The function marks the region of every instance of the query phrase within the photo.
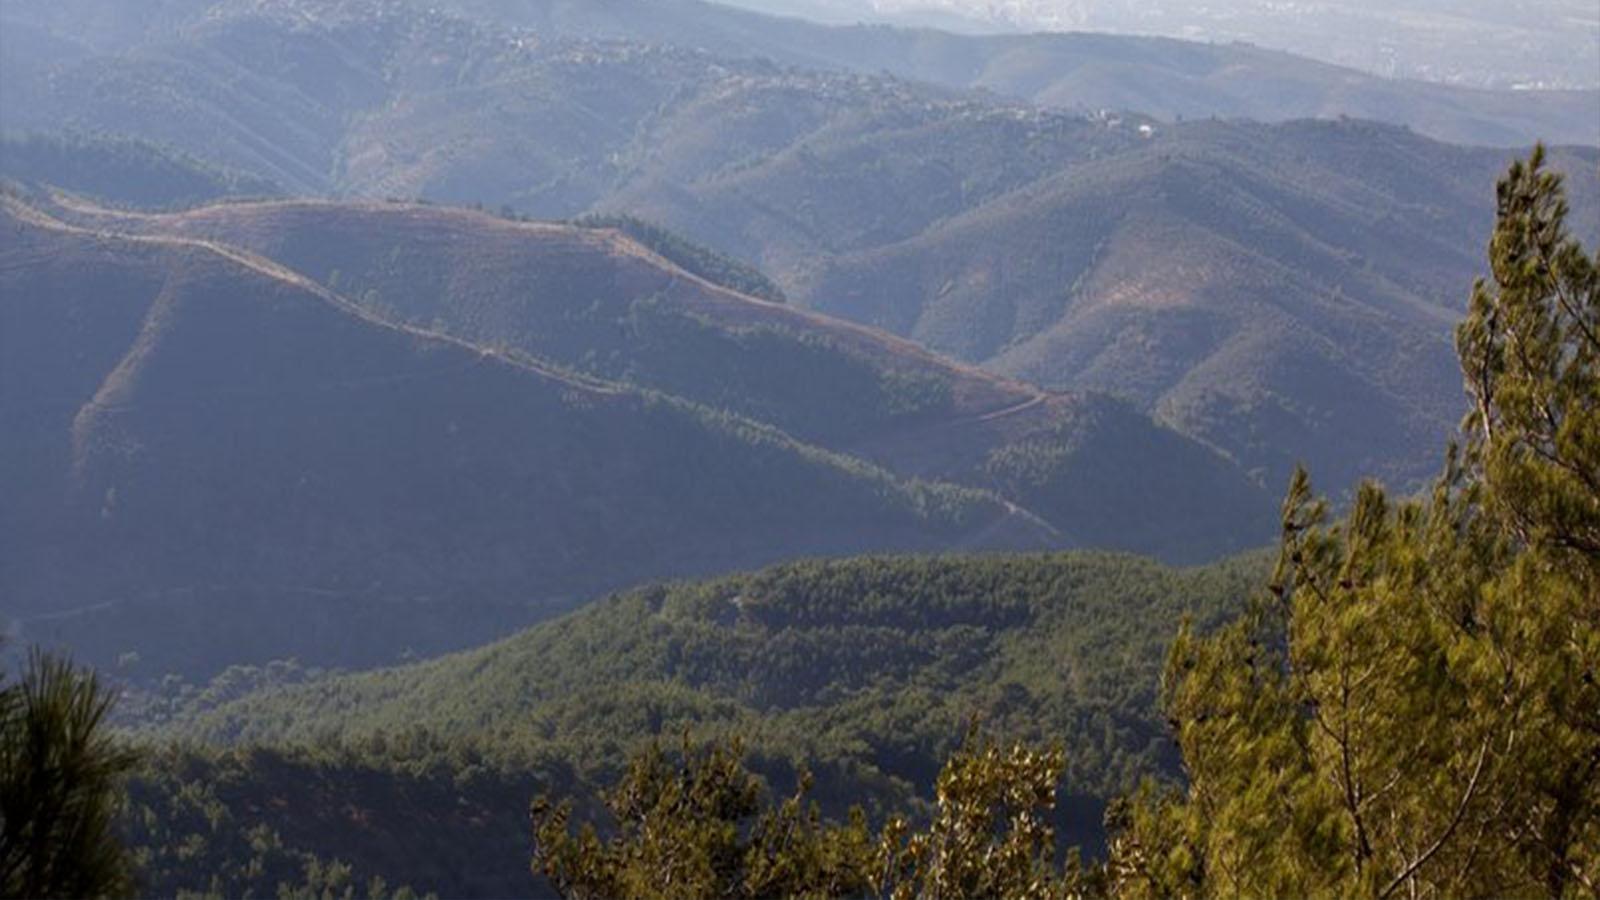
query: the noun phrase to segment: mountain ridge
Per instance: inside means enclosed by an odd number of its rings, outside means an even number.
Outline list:
[[[1183,518],[1212,523],[1197,531],[1231,529],[1230,516],[1258,522],[1263,540],[1271,526],[1251,512],[1271,506],[1258,491],[1201,454],[1189,452],[1107,401],[1049,392],[933,355],[921,346],[857,324],[754,298],[693,277],[620,234],[607,238],[565,225],[505,221],[479,213],[432,206],[276,202],[236,203],[159,216],[97,213],[148,230],[207,235],[273,255],[325,282],[340,280],[386,316],[432,325],[473,343],[504,346],[606,379],[621,379],[771,422],[804,440],[867,459],[901,474],[976,485],[1029,508],[1061,532],[1081,532],[1081,512],[1034,508],[1027,491],[988,471],[998,448],[1047,438],[1075,420],[1113,422],[1135,444],[1171,443],[1166,470],[1189,454],[1173,476],[1142,474],[1139,486],[1105,471],[1119,490],[1183,495],[1182,476],[1228,485],[1232,495],[1254,497],[1246,506],[1218,499],[1229,514],[1217,517],[1187,506]],[[818,382],[816,367],[869,367],[877,381]],[[644,271],[624,270],[612,262],[619,257],[629,266],[644,260]],[[796,359],[790,369],[774,370],[785,354]],[[96,214],[79,207],[77,214],[92,222]],[[1164,552],[1159,543],[1135,545]],[[596,353],[618,362],[594,362]]]
[[[177,664],[172,636],[217,619],[214,647],[187,666],[287,655],[360,666],[419,646],[425,653],[492,636],[595,591],[644,580],[859,549],[1014,548],[1129,542],[1188,557],[1265,539],[1268,506],[1260,489],[1207,452],[1111,400],[1049,394],[940,359],[911,343],[726,290],[687,274],[618,232],[513,222],[439,207],[237,204],[180,214],[122,213],[57,199],[69,225],[8,197],[3,207],[15,236],[3,247],[9,366],[0,415],[19,429],[6,532],[34,561],[8,572],[13,614],[32,637],[66,640],[97,660],[138,652],[140,672]],[[411,278],[412,297],[355,302],[276,254],[257,252],[202,228],[187,236],[171,223],[231,215],[254,227],[286,211],[324,223],[286,230],[334,254],[356,281],[364,255],[329,239],[339,227],[398,241],[393,216],[424,222],[413,243],[377,244],[371,259],[428,259],[503,281],[501,293],[477,292],[480,301],[511,304],[542,296],[543,322],[576,321],[568,358],[468,329],[459,304],[424,306],[414,319],[394,315],[403,304],[463,296]],[[549,275],[551,247],[591,247],[578,269],[602,275],[536,290],[475,256],[453,258],[435,238],[441,223],[481,252],[489,235],[510,236],[508,259]],[[682,339],[709,348],[709,369],[647,369],[629,385],[584,364],[585,335],[604,335],[629,318],[642,322],[619,346],[622,360],[683,362]],[[740,395],[827,412],[812,440],[726,410]],[[1148,518],[1115,512],[1121,502],[1188,484],[1172,501],[1195,515]],[[732,395],[714,367],[731,361],[767,377]],[[621,292],[613,253],[659,281]],[[660,286],[676,286],[678,303],[710,303],[692,314],[661,305]],[[862,414],[851,425],[832,398],[853,395]],[[43,409],[36,398],[74,394],[72,409]],[[352,627],[367,629],[352,649],[338,649]],[[1212,506],[1257,516],[1208,518]],[[524,411],[509,420],[493,411],[504,403]],[[611,561],[599,570],[583,562],[597,552]],[[381,629],[358,624],[396,613]],[[875,408],[863,385],[885,392]]]
[[[124,88],[173,109],[138,121],[178,145],[242,165],[261,158],[260,136],[291,115],[296,128],[274,148],[294,156],[302,190],[503,206],[514,214],[563,220],[589,214],[636,215],[765,273],[791,302],[918,340],[939,352],[1055,390],[1106,391],[1239,464],[1260,484],[1280,483],[1302,461],[1344,483],[1372,475],[1410,490],[1434,475],[1433,448],[1460,416],[1461,386],[1450,359],[1448,324],[1482,264],[1467,248],[1484,239],[1493,212],[1485,189],[1512,153],[1444,144],[1400,127],[1360,120],[1172,121],[1107,110],[1069,114],[988,95],[856,71],[794,68],[768,59],[572,35],[597,33],[580,22],[533,33],[391,3],[372,21],[364,1],[320,7],[228,5],[177,40],[50,81],[63,103],[92,118]],[[183,87],[221,56],[265,91],[267,118],[209,123],[216,78]],[[1593,147],[1552,151],[1569,178],[1578,231],[1600,233]],[[576,17],[618,15],[618,9],[556,4],[534,8]],[[300,116],[309,78],[330,84],[319,107]],[[1186,65],[1206,71],[1217,51],[1188,47]],[[681,3],[649,10],[657,19],[703,8]],[[596,361],[612,377],[632,377],[620,359]],[[173,90],[145,91],[146,80],[172,77]],[[742,410],[764,420],[780,414],[771,404]],[[1089,180],[1120,185],[1121,194],[1083,187]],[[291,72],[267,61],[295,59]]]
[[[970,489],[910,484],[752,424],[722,423],[691,406],[523,364],[460,342],[380,321],[294,273],[209,244],[44,227],[25,213],[7,223],[15,233],[6,248],[7,385],[0,412],[15,428],[6,533],[27,564],[6,568],[11,616],[53,633],[76,628],[97,657],[141,650],[155,667],[175,662],[162,630],[199,626],[201,619],[148,622],[131,636],[58,616],[66,605],[86,606],[90,618],[114,623],[169,592],[206,597],[215,645],[208,655],[185,650],[192,665],[300,650],[327,655],[342,626],[298,644],[278,625],[267,628],[227,583],[296,584],[354,598],[372,594],[362,571],[378,565],[395,599],[448,588],[487,620],[435,638],[448,645],[516,622],[517,595],[565,593],[595,579],[559,559],[611,546],[612,563],[599,580],[616,583],[677,570],[714,570],[788,551],[818,553],[884,541],[933,548],[959,534],[980,533],[1003,546],[1049,539],[1023,512]],[[615,543],[594,513],[563,505],[574,488],[585,504],[623,495],[641,516],[683,517],[724,536],[707,541],[685,531],[676,556],[623,565]],[[754,507],[738,515],[691,512],[724,503],[679,491],[660,469],[675,466],[673,439],[701,447],[702,467],[732,451],[770,460],[755,469],[740,461],[722,473]],[[73,395],[40,357],[74,346],[46,338],[52,329],[86,327],[97,339],[101,363],[70,350],[78,400],[52,411],[37,398]],[[561,446],[577,441],[591,452],[643,426],[657,446],[631,461],[624,455],[587,474]],[[388,623],[392,633],[348,652],[350,662],[398,651],[432,626],[420,619]],[[86,320],[77,304],[109,276],[143,302]],[[434,438],[425,419],[406,422],[430,397],[482,397],[447,414]],[[548,480],[532,459],[515,462],[496,447],[505,440],[558,461],[574,484]],[[570,513],[494,536],[528,500]],[[504,420],[483,405],[497,393],[537,416],[525,424]],[[519,560],[489,561],[536,532],[552,542]],[[813,485],[812,495],[774,505],[786,472]],[[524,438],[539,416],[572,423],[568,434]],[[434,535],[425,522],[467,513],[460,536]],[[51,311],[23,301],[41,282],[56,285]],[[77,266],[85,287],[69,289],[62,266]],[[242,328],[253,334],[246,345],[220,339]],[[376,471],[355,477],[362,455],[372,458]],[[253,467],[249,485],[232,478],[240,465]],[[419,553],[407,564],[394,554],[408,544]],[[355,353],[335,348],[356,340],[372,349]],[[443,467],[425,457],[428,444],[443,453]],[[752,533],[751,516],[774,518]],[[656,492],[628,487],[642,477]],[[257,645],[240,628],[263,631]],[[814,532],[807,518],[833,524]],[[289,343],[266,337],[285,328]],[[455,433],[481,433],[465,445]]]
[[[882,71],[951,88],[984,90],[1045,106],[1087,110],[1133,110],[1170,120],[1214,116],[1275,120],[1313,115],[1370,118],[1414,124],[1433,137],[1467,143],[1518,145],[1538,140],[1600,144],[1600,124],[1577,121],[1600,100],[1600,90],[1534,92],[1467,88],[1406,79],[1392,79],[1282,51],[1240,43],[1197,42],[1168,37],[1079,32],[968,35],[924,27],[825,24],[696,1],[654,5],[673,10],[681,23],[653,11],[581,13],[559,0],[510,8],[473,0],[453,0],[445,6],[467,16],[513,24],[555,34],[630,40],[666,33],[669,41],[728,55],[764,55],[792,65],[873,73]]]

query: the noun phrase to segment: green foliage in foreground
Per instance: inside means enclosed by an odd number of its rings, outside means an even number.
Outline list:
[[[93,673],[79,670],[66,661],[34,651],[20,679],[0,685],[0,892],[6,897],[95,897],[125,894],[131,886],[130,865],[113,829],[120,778],[136,765],[137,756],[114,742],[104,722],[114,698]]]
[[[412,739],[309,747],[220,749],[177,745],[154,749],[128,785],[121,829],[138,871],[138,891],[145,896],[406,898],[418,893],[406,884],[430,886],[451,896],[527,895],[535,887],[519,860],[526,854],[526,814],[499,802],[506,797],[528,797],[558,776],[538,760],[519,759],[514,766],[490,765],[465,740],[449,745],[415,735]]]
[[[846,824],[823,823],[818,806],[805,804],[810,777],[802,777],[798,793],[774,807],[763,807],[761,782],[741,764],[741,744],[715,744],[697,753],[686,744],[679,759],[670,759],[654,744],[635,757],[626,775],[606,799],[616,835],[603,842],[592,824],[572,834],[570,805],[536,800],[533,809],[536,848],[532,864],[564,898],[830,897],[871,896],[905,900],[946,897],[1042,900],[1079,896],[1090,882],[1073,856],[1063,874],[1054,868],[1055,836],[1048,822],[1065,757],[1059,749],[1040,753],[1019,744],[1005,748],[972,732],[938,777],[935,812],[921,828],[896,815],[874,836],[861,809],[853,809]]]
[[[1479,284],[1457,342],[1474,409],[1464,424],[1466,448],[1450,460],[1429,502],[1394,503],[1375,485],[1363,485],[1347,520],[1333,525],[1301,472],[1285,500],[1282,558],[1270,589],[1239,622],[1207,638],[1186,630],[1172,649],[1163,703],[1175,721],[1189,784],[1184,791],[1149,790],[1130,805],[1111,860],[1120,894],[1133,897],[1188,895],[1427,897],[1593,896],[1600,887],[1600,351],[1600,266],[1565,235],[1561,180],[1541,170],[1542,150],[1515,166],[1499,186],[1499,221],[1489,249],[1494,284]]]
[[[714,745],[697,754],[686,743],[680,759],[670,759],[655,744],[635,757],[619,785],[607,796],[607,805],[618,829],[617,836],[603,843],[591,825],[575,836],[569,831],[570,803],[554,806],[541,797],[532,807],[537,850],[533,864],[563,896],[605,898],[821,896],[830,897],[861,891],[870,851],[864,819],[858,812],[847,827],[823,825],[817,808],[803,806],[803,790],[776,807],[762,811],[763,785],[743,764],[740,744]]]
[[[1046,900],[1080,895],[1088,885],[1075,852],[1060,871],[1054,866],[1055,834],[1046,817],[1053,808],[1065,754],[1059,749],[1040,752],[1018,744],[1006,749],[970,731],[967,744],[947,762],[936,784],[936,811],[925,828],[919,830],[897,815],[887,823],[880,838],[881,870],[873,882],[875,891],[897,900],[945,897]]]

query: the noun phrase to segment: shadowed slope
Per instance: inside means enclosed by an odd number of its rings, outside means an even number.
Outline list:
[[[104,658],[127,649],[149,654],[157,672],[179,636],[194,635],[182,658],[192,668],[293,653],[351,664],[463,644],[603,589],[646,577],[727,569],[786,556],[848,552],[868,547],[937,548],[979,533],[985,546],[1038,546],[1049,531],[991,498],[953,488],[904,484],[883,472],[796,443],[781,433],[679,402],[584,380],[414,329],[386,324],[273,262],[205,242],[119,236],[64,228],[8,201],[0,269],[4,349],[0,416],[7,425],[3,537],[15,560],[4,569],[9,608],[32,634],[59,628]]]
[[[1271,533],[1271,503],[1226,460],[1108,399],[1050,393],[934,356],[913,343],[850,323],[745,296],[694,277],[617,232],[543,223],[509,222],[466,211],[427,206],[296,203],[228,204],[171,215],[129,215],[71,204],[62,213],[110,227],[212,238],[262,253],[338,288],[380,316],[441,330],[481,345],[505,347],[607,379],[620,379],[758,419],[805,441],[871,460],[902,476],[940,479],[992,490],[1047,521],[1066,543],[1152,552],[1184,562],[1208,558],[1265,540]]]

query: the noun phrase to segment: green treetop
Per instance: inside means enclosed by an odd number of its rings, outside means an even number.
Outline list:
[[[1473,408],[1465,423],[1465,451],[1449,453],[1445,472],[1427,502],[1394,502],[1375,484],[1362,485],[1346,520],[1332,524],[1303,472],[1295,474],[1286,502],[1280,564],[1272,585],[1240,621],[1209,637],[1184,630],[1172,649],[1163,689],[1190,783],[1182,793],[1148,789],[1119,809],[1111,872],[1119,895],[1180,895],[1432,897],[1591,896],[1600,888],[1600,448],[1600,267],[1565,232],[1561,179],[1543,170],[1538,149],[1529,162],[1516,164],[1499,186],[1499,221],[1489,248],[1493,282],[1477,284],[1457,342]]]

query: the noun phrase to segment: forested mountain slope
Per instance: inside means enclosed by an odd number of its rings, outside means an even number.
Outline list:
[[[657,736],[674,746],[685,728],[698,740],[717,734],[742,734],[756,767],[786,792],[801,764],[818,774],[818,798],[831,812],[864,801],[873,815],[926,797],[938,767],[976,716],[994,734],[1064,742],[1069,761],[1062,823],[1066,839],[1098,845],[1104,801],[1140,775],[1174,776],[1174,761],[1154,699],[1165,646],[1185,611],[1206,627],[1233,613],[1266,564],[1252,557],[1184,571],[1106,553],[979,558],[873,558],[780,566],[759,573],[627,592],[483,649],[392,670],[306,680],[286,671],[229,673],[246,691],[216,685],[209,695],[179,688],[145,708],[149,722],[172,716],[153,733],[236,743],[236,757],[187,763],[134,794],[158,811],[141,819],[140,840],[197,846],[209,871],[243,870],[255,851],[229,835],[262,825],[278,830],[290,848],[353,863],[357,873],[452,896],[528,893],[525,834],[496,831],[522,814],[535,789],[577,794],[615,777],[630,749]],[[392,851],[415,837],[391,812],[444,789],[460,798],[450,814],[428,813],[429,848],[401,856]],[[180,820],[162,808],[200,805],[170,783],[228,773],[210,793],[219,812]],[[165,887],[192,884],[170,857],[159,864]],[[251,745],[319,742],[321,751],[250,751]],[[454,772],[455,788],[439,787]]]

